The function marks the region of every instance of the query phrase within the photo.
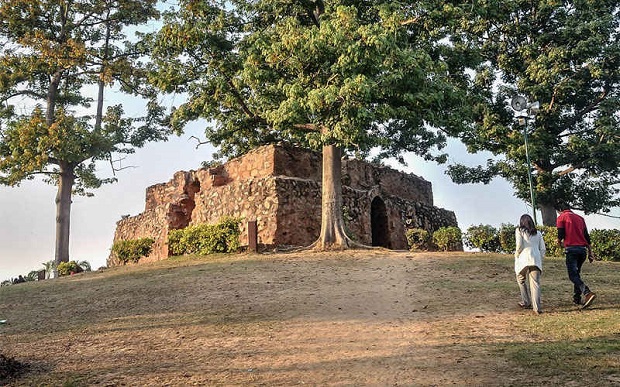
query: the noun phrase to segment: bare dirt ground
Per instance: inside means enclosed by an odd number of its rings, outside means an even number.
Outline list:
[[[512,268],[504,262],[471,262],[466,270],[461,269],[458,262],[476,257],[465,253],[445,257],[441,254],[373,251],[338,253],[306,253],[220,257],[213,260],[166,262],[114,269],[23,285],[31,299],[21,299],[19,294],[8,293],[0,303],[0,312],[10,323],[0,328],[0,352],[28,364],[28,372],[20,378],[8,381],[8,385],[169,386],[204,385],[399,385],[434,386],[457,385],[528,385],[528,372],[501,355],[497,343],[538,341],[519,325],[521,319],[542,317],[516,307],[517,291]]]

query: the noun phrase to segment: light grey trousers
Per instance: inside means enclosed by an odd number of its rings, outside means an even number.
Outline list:
[[[541,312],[541,297],[540,280],[541,272],[539,268],[535,266],[526,266],[521,272],[516,275],[517,281],[519,288],[523,305],[527,307],[531,306],[534,311],[538,313]]]

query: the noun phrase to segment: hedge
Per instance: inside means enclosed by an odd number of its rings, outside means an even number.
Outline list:
[[[112,247],[112,253],[117,257],[119,261],[125,264],[131,261],[135,263],[139,261],[143,257],[147,257],[151,253],[154,240],[150,238],[140,238],[142,239],[128,240],[123,240],[115,242]]]
[[[464,240],[467,246],[479,248],[483,251],[492,251],[493,245],[495,239],[499,240],[500,248],[501,252],[512,254],[515,249],[515,238],[514,231],[516,226],[508,224],[502,224],[498,231],[491,226],[484,226],[482,225],[470,227],[464,237]],[[595,229],[590,232],[591,242],[594,254],[601,260],[610,261],[620,261],[620,230],[616,229],[605,229],[603,230]],[[538,230],[542,233],[546,248],[546,257],[564,257],[564,249],[557,244],[557,228],[552,226],[537,226]],[[495,230],[495,235],[491,232]]]
[[[194,254],[205,255],[216,253],[227,253],[236,252],[239,248],[240,244],[239,239],[240,232],[239,227],[241,220],[237,218],[226,217],[221,219],[219,223],[215,224],[201,224],[187,227],[183,229],[176,230],[172,230],[169,234],[168,240],[170,252],[174,255]]]

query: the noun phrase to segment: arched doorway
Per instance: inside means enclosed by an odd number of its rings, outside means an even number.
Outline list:
[[[371,207],[371,219],[372,241],[372,246],[379,246],[387,248],[391,248],[390,247],[387,212],[384,201],[378,196],[372,200]]]

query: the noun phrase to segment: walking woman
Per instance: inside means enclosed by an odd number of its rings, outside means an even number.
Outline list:
[[[544,258],[546,250],[544,241],[541,233],[537,230],[533,220],[528,214],[521,215],[519,227],[515,230],[516,247],[515,254],[515,273],[521,296],[521,302],[518,304],[523,308],[532,308],[536,314],[542,313],[541,304],[541,299],[540,278],[542,270],[542,262]]]

